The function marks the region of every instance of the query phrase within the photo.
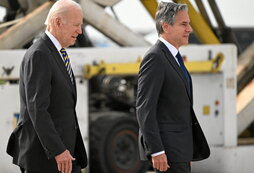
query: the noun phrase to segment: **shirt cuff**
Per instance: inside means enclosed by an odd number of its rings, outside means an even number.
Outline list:
[[[159,152],[157,152],[150,155],[153,157],[166,153],[164,152],[166,151],[161,151]]]

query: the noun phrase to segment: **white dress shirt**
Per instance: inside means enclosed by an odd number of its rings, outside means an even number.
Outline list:
[[[60,51],[62,48],[61,44],[59,42],[50,32],[46,30],[45,32],[46,34],[50,39],[58,51],[60,55],[61,56],[63,61],[64,61],[64,60]]]
[[[159,37],[159,39],[163,44],[164,42],[164,44],[168,49],[174,57],[179,66],[180,66],[180,65],[177,58],[176,57],[176,56],[179,51],[177,48],[176,48],[171,44],[164,39],[165,38]]]

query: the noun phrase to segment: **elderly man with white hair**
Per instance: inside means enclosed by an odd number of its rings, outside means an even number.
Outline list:
[[[44,34],[27,50],[20,67],[20,117],[16,128],[11,135],[9,141],[7,148],[7,153],[13,157],[13,163],[20,166],[22,172],[29,173],[81,173],[81,169],[87,165],[87,155],[79,127],[75,108],[77,99],[76,85],[69,58],[65,48],[75,43],[78,35],[82,33],[83,15],[82,10],[79,4],[71,0],[59,0],[54,4],[50,10],[45,23],[47,28]]]

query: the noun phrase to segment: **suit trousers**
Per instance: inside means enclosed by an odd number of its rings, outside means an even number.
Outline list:
[[[72,173],[81,173],[81,168],[79,164],[78,165],[77,161],[73,161],[72,169]],[[40,173],[42,172],[38,172],[26,170],[22,168],[19,169],[21,169],[21,173]],[[56,172],[59,173],[61,172]]]
[[[189,162],[184,162],[182,163],[170,163],[169,167],[170,165],[170,167],[166,172],[162,172],[157,170],[154,171],[157,173],[191,173],[191,167]]]

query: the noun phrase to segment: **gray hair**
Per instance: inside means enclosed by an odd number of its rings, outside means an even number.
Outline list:
[[[163,22],[167,22],[169,24],[173,26],[174,23],[176,18],[176,14],[180,11],[188,11],[188,8],[186,4],[179,4],[171,2],[160,2],[158,6],[157,11],[155,17],[156,27],[158,35],[162,34],[163,32],[162,24]]]
[[[49,26],[47,25],[52,25],[54,20],[55,19],[59,17],[64,21],[65,20],[65,16],[68,11],[72,8],[76,8],[82,10],[80,5],[76,2],[72,0],[59,0],[54,3],[54,4],[51,8],[46,19],[45,24],[45,25]]]

